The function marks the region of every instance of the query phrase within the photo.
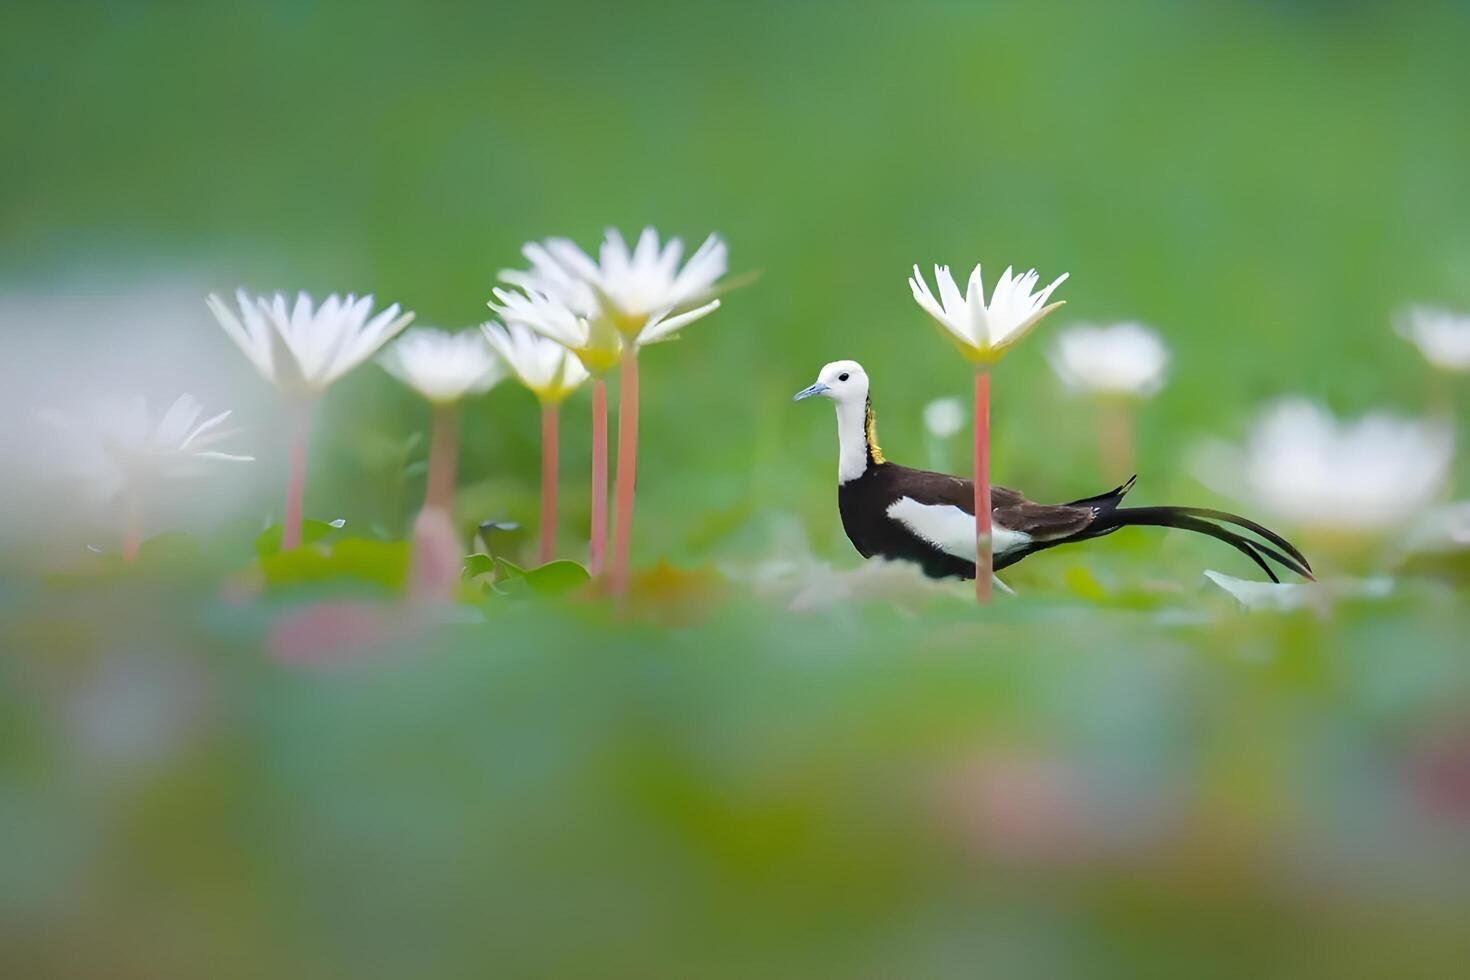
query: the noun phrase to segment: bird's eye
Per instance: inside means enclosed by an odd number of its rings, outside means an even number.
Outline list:
[[[844,373],[838,376],[838,381],[848,381],[849,377],[848,373]]]

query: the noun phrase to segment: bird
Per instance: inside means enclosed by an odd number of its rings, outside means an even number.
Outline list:
[[[815,383],[795,394],[796,402],[819,396],[835,403],[839,442],[838,506],[845,533],[862,557],[913,561],[931,578],[973,579],[977,571],[973,482],[950,475],[907,467],[887,460],[879,445],[868,375],[858,361],[840,360],[824,365]],[[1015,490],[1000,486],[991,486],[993,569],[1002,570],[1037,552],[1063,545],[1096,539],[1132,525],[1174,528],[1207,535],[1231,545],[1258,565],[1274,583],[1280,580],[1270,562],[1311,581],[1312,569],[1304,555],[1281,535],[1247,518],[1213,509],[1175,506],[1123,507],[1122,502],[1136,482],[1136,477],[1104,493],[1056,504],[1037,503]]]

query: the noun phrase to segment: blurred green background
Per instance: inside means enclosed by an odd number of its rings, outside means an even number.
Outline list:
[[[17,3],[0,7],[0,290],[16,296],[113,296],[160,281],[188,295],[175,334],[139,331],[138,359],[109,385],[196,393],[235,408],[260,472],[214,516],[196,564],[56,587],[27,564],[97,538],[105,516],[39,535],[22,509],[7,520],[0,737],[0,972],[15,976],[451,975],[790,976],[1464,974],[1470,724],[1463,591],[1432,589],[1327,621],[1240,619],[1197,578],[1203,566],[1248,573],[1220,544],[1137,532],[1018,568],[1023,599],[980,617],[958,597],[900,613],[881,601],[788,615],[716,581],[714,569],[767,558],[794,527],[840,567],[857,565],[836,521],[831,411],[789,401],[825,361],[853,357],[867,365],[889,457],[924,466],[923,403],[967,389],[967,369],[913,304],[905,280],[913,263],[1068,271],[1064,307],[996,375],[996,478],[1048,500],[1101,490],[1090,408],[1060,395],[1043,357],[1047,334],[1070,322],[1141,318],[1174,350],[1170,384],[1139,416],[1140,502],[1214,503],[1184,463],[1202,437],[1237,437],[1264,399],[1303,392],[1342,410],[1424,411],[1432,395],[1421,358],[1388,324],[1411,301],[1470,307],[1469,9],[1462,2],[726,4]],[[636,562],[672,561],[665,609],[631,623],[579,604],[512,606],[357,665],[300,673],[262,656],[273,623],[316,592],[237,604],[220,596],[277,500],[281,432],[265,389],[203,310],[207,290],[370,291],[442,326],[478,323],[498,268],[518,265],[521,242],[561,233],[590,248],[608,225],[633,235],[645,222],[693,243],[715,230],[730,242],[733,272],[760,274],[717,313],[646,356]],[[307,513],[398,536],[422,494],[402,443],[427,422],[417,399],[369,365],[332,390],[319,431]],[[460,516],[534,518],[536,405],[508,383],[469,409]],[[564,547],[585,527],[586,398],[576,398],[564,424]],[[45,317],[7,316],[4,341],[41,350],[64,339]],[[104,347],[128,339],[105,313],[65,328]],[[65,391],[79,375],[62,359],[14,381]]]

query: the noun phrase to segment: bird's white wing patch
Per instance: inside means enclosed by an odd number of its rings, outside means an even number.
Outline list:
[[[887,508],[887,515],[912,533],[948,554],[969,561],[975,561],[975,528],[973,516],[954,505],[922,504],[906,496],[898,499]],[[993,554],[1003,554],[1024,547],[1032,541],[1031,535],[1005,528],[997,524],[993,526]]]

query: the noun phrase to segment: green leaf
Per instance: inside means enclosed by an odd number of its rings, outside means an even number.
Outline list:
[[[509,598],[522,599],[529,598],[533,594],[530,585],[526,582],[526,571],[514,563],[502,558],[497,557],[491,559],[494,575],[489,587],[492,593]]]
[[[362,538],[350,538],[339,542],[332,548],[332,556],[337,573],[344,577],[373,582],[391,589],[401,588],[406,582],[411,560],[411,547],[408,541],[380,541]]]
[[[280,552],[283,533],[283,524],[274,524],[267,528],[255,539],[255,547],[258,557],[265,558]],[[303,546],[312,544],[323,539],[338,528],[331,523],[309,519],[302,522],[302,538],[301,542]]]
[[[492,558],[487,555],[471,555],[466,558],[466,575],[471,576],[493,569],[494,577],[489,589],[495,594],[511,598],[549,597],[563,595],[583,586],[590,580],[590,575],[584,567],[574,561],[560,560],[527,570],[504,558]]]
[[[525,569],[504,558],[496,557],[494,563],[496,577],[498,581],[524,577],[526,573]]]
[[[524,579],[532,591],[541,596],[557,596],[564,595],[581,587],[590,581],[590,575],[586,568],[572,560],[556,560],[524,573]]]
[[[275,553],[261,558],[260,565],[269,586],[276,587],[313,582],[339,580],[371,583],[392,590],[400,590],[406,580],[410,561],[410,544],[404,541],[381,541],[359,538],[349,538],[335,543],[328,551],[307,545],[288,551]]]
[[[499,532],[511,533],[520,530],[520,524],[511,521],[488,520],[481,523],[478,527],[479,532],[483,535]]]
[[[529,599],[533,594],[524,577],[509,579],[490,583],[490,591],[497,595],[513,599]]]
[[[495,570],[495,559],[489,555],[478,553],[465,556],[462,577],[468,579],[491,573]]]

